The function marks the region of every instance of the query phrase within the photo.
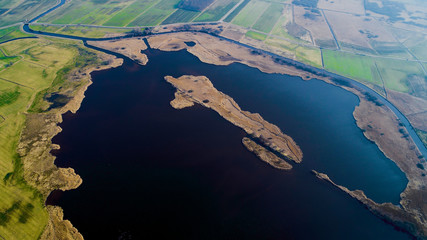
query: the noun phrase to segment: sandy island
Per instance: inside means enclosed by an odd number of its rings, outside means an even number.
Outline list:
[[[281,132],[279,128],[263,119],[259,114],[241,110],[238,104],[232,98],[216,89],[208,78],[204,76],[194,76],[187,75],[175,78],[166,75],[165,80],[173,85],[177,90],[176,97],[171,103],[172,106],[178,109],[190,106],[196,103],[215,111],[225,119],[237,126],[241,128],[247,133],[258,140],[264,145],[285,158],[298,163],[302,162],[302,152],[293,139]],[[244,145],[258,156],[263,152],[269,152],[267,149],[263,150],[260,148],[265,148],[254,143],[250,143],[244,139]],[[269,155],[272,160],[266,161],[275,167],[288,169],[292,166],[283,167],[283,165],[275,163],[279,161],[273,158],[273,153],[269,154],[262,154],[264,161]]]

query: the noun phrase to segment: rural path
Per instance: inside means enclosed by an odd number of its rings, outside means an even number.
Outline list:
[[[333,37],[336,44],[338,50],[341,50],[340,46],[338,42],[335,34],[325,14],[323,10],[321,10],[323,16],[325,21],[327,24]]]

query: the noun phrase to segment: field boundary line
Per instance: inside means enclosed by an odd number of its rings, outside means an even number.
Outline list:
[[[156,26],[160,26],[161,24],[162,23],[169,17],[173,14],[178,11],[179,8],[175,8],[177,9],[173,9],[175,10],[173,11],[165,17],[162,19],[161,20],[157,25],[156,23]]]
[[[21,86],[27,88],[28,88],[32,90],[36,90],[33,88],[22,84],[9,80],[2,77],[0,77],[0,81],[1,80],[11,83]]]
[[[222,17],[219,21],[222,22],[236,9],[246,0],[240,0],[240,2],[239,2]],[[231,23],[232,18],[230,21]]]
[[[270,6],[271,4],[272,3],[268,3],[268,4],[263,11],[259,16],[253,23],[250,27],[252,30],[252,28],[256,23],[262,16],[267,10]]]
[[[341,48],[339,44],[335,34],[325,14],[323,10],[321,10],[323,16],[325,21],[326,21],[327,24],[334,39],[338,50],[341,50]]]
[[[386,90],[385,83],[377,65],[377,63],[374,59],[374,64],[377,72],[379,76],[382,83],[385,96],[386,99],[388,99],[388,94]]]
[[[218,1],[219,0],[215,0],[210,4],[194,18],[192,19],[194,20],[200,16],[208,10],[212,5]]]
[[[163,0],[158,0],[158,1],[154,3],[145,10],[138,15],[134,18],[129,21],[125,26],[126,27],[131,23],[136,20],[136,19],[144,14],[149,10],[159,3],[160,2]],[[134,27],[138,27],[140,26],[136,26]]]
[[[118,14],[122,11],[127,8],[132,4],[136,2],[138,0],[134,0],[136,1],[133,1],[129,4],[124,7],[120,10],[112,15],[108,18],[102,22],[98,23],[101,25],[105,24],[107,22],[112,18]],[[109,3],[112,1],[110,0],[108,3]]]

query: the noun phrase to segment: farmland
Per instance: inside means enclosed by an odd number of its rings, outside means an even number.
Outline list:
[[[9,0],[2,0],[0,3],[0,7],[1,11],[0,16],[0,27],[9,25],[21,22],[27,20],[25,19],[30,19],[38,15],[56,4],[56,0],[49,0],[31,1]]]
[[[32,29],[36,31],[41,31],[54,33],[70,35],[75,36],[93,38],[98,38],[115,35],[120,34],[124,34],[128,33],[133,30],[129,29],[125,29],[103,28],[92,27],[70,26],[64,26],[66,27],[58,26],[51,26],[35,25],[31,25],[31,29]]]
[[[272,3],[263,13],[258,19],[254,25],[253,24],[253,29],[254,29],[267,33],[271,32],[274,26],[281,15],[283,10],[284,6],[285,5],[281,4]]]
[[[378,85],[382,86],[382,82],[379,79],[375,77],[376,70],[375,63],[373,59],[369,57],[365,57],[358,55],[329,50],[324,49],[323,54],[323,58],[325,69],[329,70],[347,77],[354,78],[360,81],[366,81]]]
[[[233,19],[232,23],[240,26],[247,27],[247,28],[252,26],[256,21],[268,7],[269,3],[261,1],[252,1],[247,4],[247,6]]]
[[[246,34],[247,37],[257,40],[264,41],[267,37],[267,35],[260,33],[252,31],[248,31]]]
[[[235,6],[239,1],[240,0],[217,0],[211,5],[198,17],[193,21],[199,22],[210,21],[216,21],[220,20],[222,16],[223,16]]]
[[[162,22],[162,24],[179,23],[185,22],[189,22],[197,16],[197,15],[201,13],[197,11],[183,10],[185,9],[179,9],[176,11],[166,19]]]
[[[416,131],[423,143],[427,148],[427,132],[420,130],[417,129]]]
[[[163,21],[176,10],[175,6],[179,3],[179,0],[161,0],[155,5],[138,17],[127,26],[154,26],[159,24]]]
[[[14,39],[24,37],[29,37],[34,36],[20,31],[20,26],[14,26],[8,28],[0,29],[0,43],[8,41],[12,39]]]
[[[0,181],[0,196],[2,200],[0,204],[0,235],[7,239],[37,239],[42,232],[47,221],[47,213],[44,206],[44,200],[40,194],[23,180],[20,160],[16,153],[17,144],[25,121],[25,113],[35,94],[39,91],[49,86],[56,76],[56,72],[72,59],[75,53],[62,45],[39,39],[27,39],[1,44],[2,51],[9,57],[19,56],[18,60],[0,72],[0,114],[4,120],[0,124],[0,154],[1,158],[0,165],[0,171],[3,181]],[[56,53],[60,51],[60,56]]]
[[[103,24],[105,26],[126,26],[134,19],[139,15],[144,12],[152,6],[158,1],[156,0],[147,0],[145,1],[136,1],[131,4],[127,7],[123,9],[116,14]]]

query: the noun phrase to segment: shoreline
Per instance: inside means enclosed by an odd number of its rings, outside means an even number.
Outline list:
[[[233,98],[217,90],[206,76],[199,76],[185,75],[177,78],[166,76],[165,80],[176,88],[175,99],[170,102],[171,106],[177,109],[193,106],[196,103],[213,110],[226,120],[245,131],[250,137],[257,140],[259,144],[245,137],[242,142],[247,149],[255,154],[262,160],[274,167],[287,170],[293,167],[282,159],[290,160],[299,163],[302,161],[303,154],[300,148],[291,137],[285,134],[275,125],[263,119],[260,114],[242,110]],[[276,156],[275,153],[280,156]]]
[[[216,40],[212,35],[202,36],[203,34],[175,33],[168,36],[160,35],[147,37],[149,43],[152,48],[164,51],[176,51],[185,49],[190,53],[196,56],[203,62],[218,65],[227,65],[236,62],[256,68],[263,72],[284,74],[301,77],[304,81],[313,78],[318,79],[351,92],[357,96],[360,101],[359,106],[356,107],[353,114],[357,125],[364,133],[365,137],[374,142],[382,152],[404,172],[408,180],[407,186],[401,195],[399,214],[411,216],[409,222],[417,227],[409,230],[414,236],[427,236],[427,215],[427,211],[422,200],[422,196],[427,193],[425,189],[426,184],[425,171],[417,166],[421,155],[412,139],[408,135],[406,129],[402,128],[402,124],[393,111],[374,96],[360,87],[345,82],[341,82],[341,78],[336,79],[331,77],[319,76],[313,73],[291,66],[278,63],[272,58],[268,58],[262,54],[254,54],[250,49],[239,46],[229,46],[234,44]],[[387,211],[383,211],[379,214],[386,218],[393,219],[394,215]],[[389,132],[383,133],[383,125],[381,124],[384,119],[388,122]],[[196,43],[195,46],[186,46],[185,41],[191,41]],[[368,118],[374,116],[374,119]]]
[[[88,88],[92,83],[90,73],[97,71],[117,67],[123,64],[123,60],[107,54],[98,52],[98,58],[109,63],[106,65],[100,63],[94,66],[90,66],[82,69],[74,69],[67,75],[66,79],[79,79],[82,84],[78,86],[78,90],[74,89],[69,93],[70,101],[65,105],[59,108],[51,109],[41,113],[31,112],[26,113],[26,118],[25,125],[22,131],[17,151],[22,160],[24,176],[24,178],[29,184],[37,189],[43,196],[46,199],[53,190],[59,189],[63,191],[75,189],[80,186],[83,181],[79,175],[71,168],[60,168],[55,165],[55,161],[56,157],[51,154],[51,150],[60,149],[59,145],[52,143],[52,138],[63,130],[57,125],[62,122],[62,115],[69,111],[76,114],[85,96],[84,94]],[[48,206],[47,204],[46,209],[49,216],[47,224],[39,239],[84,239],[78,231],[68,220],[64,220],[62,208],[58,206]],[[37,161],[42,158],[44,161]]]
[[[147,39],[152,48],[167,51],[176,51],[185,49],[189,52],[197,57],[203,62],[218,65],[228,65],[232,63],[237,62],[256,68],[263,72],[272,73],[286,74],[300,77],[304,80],[315,78],[344,89],[351,92],[359,97],[360,102],[359,106],[366,103],[371,103],[371,105],[377,105],[376,99],[371,99],[369,93],[365,92],[361,89],[353,85],[349,86],[339,81],[342,79],[333,79],[329,77],[319,76],[315,74],[284,63],[275,62],[273,57],[266,58],[268,56],[258,53],[253,53],[250,48],[246,48],[229,42],[219,41],[210,35],[201,33],[172,33],[170,34],[156,35],[148,36]],[[417,235],[417,231],[423,236],[427,235],[426,226],[421,223],[424,222],[426,213],[421,208],[411,205],[411,198],[416,198],[418,193],[413,191],[418,189],[420,194],[426,191],[420,188],[425,186],[425,180],[422,179],[419,184],[412,184],[414,178],[410,176],[406,168],[403,168],[407,161],[403,159],[398,160],[385,155],[391,160],[396,163],[401,170],[405,173],[409,181],[408,185],[401,195],[401,205],[404,207],[397,211],[414,216],[418,216],[414,221],[418,227],[416,229],[408,229],[412,234]],[[385,153],[389,152],[388,148],[381,145],[378,139],[370,139],[364,132],[365,136],[369,139],[375,142],[378,147]],[[140,43],[138,46],[130,46],[129,48],[145,49],[147,47],[139,37]],[[380,212],[379,215],[392,219],[388,212]],[[392,116],[391,119],[397,119],[393,111],[389,110],[388,115]],[[189,46],[184,42],[196,42],[196,46]],[[411,139],[405,139],[410,145],[415,146]],[[107,48],[105,52],[116,51]],[[358,124],[362,131],[366,131],[362,126]],[[220,48],[225,46],[225,51]],[[96,45],[93,49],[100,48]],[[114,42],[120,42],[120,40],[114,40]],[[108,45],[108,41],[102,42]],[[355,117],[357,124],[358,122],[356,115]],[[387,105],[382,107],[387,109]],[[170,35],[174,35],[171,39]],[[359,108],[356,107],[355,112]]]

